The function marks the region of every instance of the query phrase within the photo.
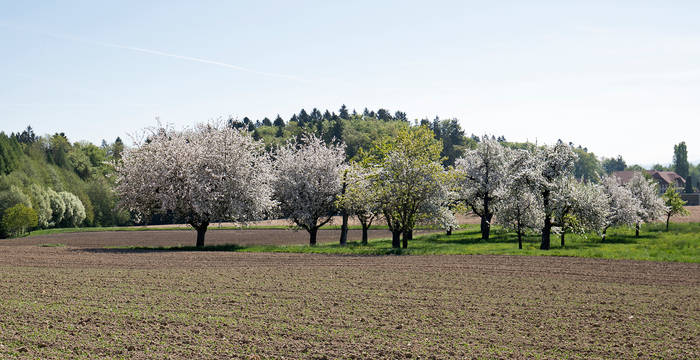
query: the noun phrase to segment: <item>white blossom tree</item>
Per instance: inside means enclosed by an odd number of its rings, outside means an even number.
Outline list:
[[[460,206],[456,189],[457,175],[453,169],[444,171],[441,177],[441,181],[437,182],[436,186],[420,210],[420,213],[425,215],[420,217],[420,222],[424,224],[435,225],[446,231],[447,235],[451,235],[452,231],[459,228],[456,217],[455,212]]]
[[[536,193],[532,192],[529,188],[518,189],[513,187],[512,192],[512,198],[508,201],[504,201],[502,206],[496,214],[496,221],[505,228],[515,232],[518,240],[518,248],[522,250],[522,238],[528,230],[538,229],[542,222],[542,217],[543,213],[540,208],[541,205]]]
[[[121,162],[116,166],[116,187],[122,206],[141,218],[154,213],[171,212],[192,226],[197,232],[196,247],[204,246],[205,234],[210,223],[214,221],[229,220],[244,222],[261,218],[276,204],[271,200],[273,175],[271,162],[262,142],[256,141],[245,131],[232,129],[218,122],[206,124],[200,124],[191,129],[176,131],[168,127],[151,128],[146,140],[124,151]]]
[[[51,204],[50,200],[49,195],[45,188],[36,184],[31,184],[27,190],[32,202],[32,206],[37,213],[38,219],[38,226],[41,228],[48,228],[51,223],[52,213]]]
[[[553,213],[552,224],[557,227],[560,235],[561,243],[561,247],[565,247],[565,236],[567,232],[572,232],[582,234],[589,230],[599,230],[603,225],[608,215],[608,202],[601,186],[593,183],[584,183],[579,181],[572,176],[568,176],[558,180],[552,191],[552,203]]]
[[[63,199],[57,192],[50,188],[47,188],[47,193],[50,204],[51,212],[52,215],[48,224],[48,227],[58,226],[63,219],[63,217],[66,211],[66,205]]]
[[[85,208],[81,200],[75,195],[69,192],[62,191],[58,193],[62,200],[65,207],[65,211],[63,214],[61,222],[66,226],[71,227],[76,227],[80,225],[84,220],[86,216]]]
[[[662,198],[658,196],[657,183],[652,179],[647,179],[640,173],[636,173],[629,182],[625,185],[632,193],[635,198],[639,201],[640,205],[638,215],[639,218],[635,225],[635,236],[639,238],[640,222],[651,222],[659,219],[666,213],[666,207]]]
[[[274,197],[278,202],[282,215],[288,218],[298,226],[308,231],[310,236],[310,245],[315,247],[318,229],[325,224],[330,221],[336,210],[336,201],[342,189],[341,175],[345,167],[345,144],[326,145],[321,139],[313,135],[303,135],[298,144],[290,142],[278,149],[274,154],[275,160],[274,164],[276,177],[273,183]]]
[[[379,200],[378,188],[373,183],[375,169],[369,167],[363,166],[359,163],[354,163],[347,169],[346,176],[346,182],[347,186],[344,194],[339,197],[338,202],[338,207],[344,208],[349,215],[353,215],[357,217],[362,227],[362,244],[366,245],[368,241],[368,231],[374,220],[381,216],[381,203]]]
[[[508,175],[510,178],[506,183],[503,199],[499,210],[496,214],[496,221],[505,228],[516,232],[518,240],[518,248],[522,250],[522,238],[528,230],[536,229],[540,228],[543,221],[543,215],[542,206],[536,186],[536,177],[533,171],[535,168],[533,163],[534,159],[531,153],[525,150],[515,150],[511,155],[511,159],[508,165]]]
[[[487,240],[490,234],[491,221],[498,206],[508,180],[508,155],[510,150],[504,147],[497,141],[484,137],[475,150],[467,150],[462,158],[456,160],[455,169],[459,177],[458,186],[459,198],[477,215],[481,218],[481,229],[482,239]]]
[[[540,249],[545,250],[550,249],[552,227],[554,226],[553,219],[555,208],[552,200],[553,194],[561,178],[573,175],[574,163],[577,157],[569,145],[560,142],[553,146],[546,146],[537,150],[534,161],[528,167],[528,176],[538,191],[542,202],[543,216],[542,237]]]
[[[603,240],[605,241],[607,229],[612,226],[634,226],[640,220],[639,213],[642,211],[640,202],[629,189],[621,185],[618,178],[611,176],[605,176],[600,180],[608,203],[608,213],[603,224],[602,233]]]

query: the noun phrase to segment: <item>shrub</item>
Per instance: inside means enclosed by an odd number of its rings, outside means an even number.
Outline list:
[[[37,226],[38,224],[38,216],[35,210],[20,203],[6,210],[2,218],[2,224],[4,229],[11,235],[18,236],[23,234],[28,230]]]

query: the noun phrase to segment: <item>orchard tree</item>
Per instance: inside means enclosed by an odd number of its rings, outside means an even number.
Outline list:
[[[608,215],[608,202],[602,187],[596,184],[579,182],[572,176],[568,176],[559,180],[552,193],[553,221],[553,225],[558,227],[561,241],[561,247],[565,247],[565,236],[567,232],[583,234],[588,230],[598,230],[602,228]]]
[[[481,231],[482,239],[489,240],[491,223],[492,219],[501,199],[508,180],[508,166],[510,150],[504,147],[497,141],[484,137],[475,150],[467,150],[462,158],[456,160],[455,170],[458,177],[459,198],[477,215],[481,218]]]
[[[375,178],[374,173],[376,169],[363,166],[359,163],[353,163],[348,169],[346,173],[346,182],[347,186],[344,193],[338,198],[338,207],[345,209],[349,215],[353,215],[357,217],[362,227],[362,245],[368,244],[368,231],[374,220],[381,216],[381,205],[377,187],[373,182]]]
[[[299,143],[288,142],[276,151],[274,164],[276,176],[273,182],[274,198],[278,202],[282,215],[290,219],[298,226],[309,232],[311,247],[316,245],[317,233],[318,229],[330,221],[336,210],[336,200],[342,190],[341,177],[345,167],[345,144],[331,144],[327,145],[319,138],[314,135],[302,135]]]
[[[682,200],[678,191],[675,186],[672,185],[667,188],[666,192],[662,196],[662,198],[666,207],[665,213],[666,217],[666,231],[670,230],[669,229],[670,218],[675,215],[685,216],[689,215],[689,211],[684,208],[686,201]]]
[[[517,189],[519,188],[512,188],[506,193],[513,196],[510,201],[504,202],[502,207],[496,215],[496,220],[505,228],[515,232],[518,240],[518,248],[522,250],[522,238],[528,230],[537,229],[542,222],[542,212],[540,208],[541,205],[536,193],[532,192],[530,188]]]
[[[122,206],[136,215],[138,219],[153,213],[172,213],[192,226],[197,232],[196,247],[204,246],[205,234],[210,223],[226,219],[242,222],[260,219],[273,207],[271,182],[273,177],[271,162],[262,142],[253,140],[248,131],[232,129],[220,123],[198,124],[194,129],[176,131],[168,127],[162,127],[150,130],[147,140],[125,151],[121,162],[116,167],[117,178],[116,189],[121,198]]]
[[[553,219],[555,208],[555,204],[553,201],[553,193],[557,188],[558,183],[562,178],[573,175],[574,163],[576,159],[576,155],[569,145],[560,142],[553,146],[546,146],[537,150],[532,166],[528,166],[528,176],[538,191],[542,202],[543,216],[542,237],[540,249],[549,251],[551,242],[550,239],[553,225]]]
[[[407,248],[408,241],[412,238],[413,229],[417,222],[422,221],[435,215],[424,211],[429,208],[426,204],[435,199],[437,192],[441,191],[441,184],[444,180],[445,173],[441,163],[442,159],[440,155],[442,144],[434,138],[432,131],[426,127],[413,127],[399,130],[395,136],[386,137],[374,148],[373,152],[365,161],[371,166],[376,167],[376,173],[372,176],[387,224],[392,233],[392,247],[396,248],[400,247],[401,234],[403,234],[403,247]]]
[[[436,187],[419,212],[426,215],[421,217],[421,223],[432,225],[436,225],[445,230],[447,235],[451,235],[452,231],[458,228],[457,220],[454,212],[461,207],[457,200],[458,196],[456,190],[457,175],[453,169],[443,171],[442,181],[438,182]]]
[[[607,229],[612,226],[634,226],[640,219],[638,214],[642,211],[640,201],[636,199],[630,190],[620,184],[618,178],[611,176],[604,176],[601,181],[608,204],[608,213],[603,224],[602,233],[603,240],[605,241]]]
[[[626,185],[636,199],[639,201],[640,205],[638,215],[638,220],[635,225],[635,236],[639,238],[640,223],[654,221],[662,217],[666,212],[666,206],[663,199],[658,196],[657,184],[654,180],[645,178],[641,173],[636,173]]]
[[[549,250],[551,241],[552,228],[554,224],[552,219],[554,215],[555,205],[552,198],[559,182],[562,178],[573,175],[574,163],[576,160],[576,155],[569,145],[560,142],[553,146],[545,146],[536,150],[533,161],[526,168],[527,170],[525,176],[529,177],[529,181],[537,189],[542,206],[543,215],[542,238],[540,245],[540,250]]]
[[[506,184],[503,195],[504,200],[496,215],[496,221],[506,228],[516,232],[518,240],[518,248],[522,250],[522,239],[527,230],[536,229],[540,227],[543,220],[543,215],[542,206],[536,186],[536,182],[532,172],[533,166],[533,158],[531,153],[525,150],[515,150],[512,154],[512,158],[508,166],[508,173],[511,178]]]

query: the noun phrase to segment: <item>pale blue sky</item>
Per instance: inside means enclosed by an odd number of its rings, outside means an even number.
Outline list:
[[[154,117],[181,126],[225,116],[274,117],[278,112],[286,119],[302,107],[337,110],[342,103],[359,111],[364,107],[406,111],[410,119],[426,117],[458,118],[467,133],[505,135],[508,140],[552,143],[559,138],[586,146],[600,156],[622,155],[630,163],[671,163],[673,143],[687,141],[690,161],[700,161],[700,1],[254,1],[246,2],[224,1],[0,1],[0,131],[18,131],[30,124],[41,134],[65,131],[72,141],[84,139],[98,144],[155,124]]]

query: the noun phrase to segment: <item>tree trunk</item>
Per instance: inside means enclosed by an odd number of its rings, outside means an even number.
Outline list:
[[[392,248],[400,248],[400,238],[401,232],[397,230],[392,230]]]
[[[342,221],[341,229],[340,242],[340,246],[344,246],[347,244],[348,226],[348,217],[347,213],[343,210]]]
[[[412,240],[413,230],[403,231],[403,248],[406,249],[408,244],[408,240]]]
[[[638,222],[635,225],[635,237],[637,238],[639,237],[640,225]]]
[[[669,213],[667,217],[666,226],[666,232],[670,231],[669,230],[669,225],[671,214]]]
[[[340,246],[344,246],[347,244],[348,224],[348,217],[347,210],[343,208],[342,211],[342,220],[340,240]],[[342,189],[341,194],[344,196],[346,192],[347,183],[346,181],[347,173],[347,169],[343,174],[342,185]]]
[[[561,244],[562,249],[565,245],[565,233],[563,230],[560,235],[561,243]]]
[[[546,212],[544,220],[544,226],[542,230],[541,246],[540,247],[541,250],[550,250],[550,237],[552,225],[551,219],[551,215],[552,214],[548,213],[549,209],[549,194],[550,194],[548,190],[543,192],[543,202],[544,208]]]
[[[447,229],[446,231],[446,235],[448,236],[452,235],[452,229]]]
[[[493,216],[489,209],[489,201],[488,197],[484,198],[483,207],[484,205],[483,214],[484,214],[481,218],[481,228],[482,240],[488,240],[490,233],[490,226],[491,220]]]
[[[608,227],[606,227],[603,229],[602,236],[602,241],[600,242],[604,242],[606,239],[606,234]]]
[[[367,245],[368,243],[368,229],[370,227],[365,224],[362,224],[362,245]]]
[[[522,249],[522,232],[520,231],[517,232],[518,240],[518,248],[521,249]]]
[[[549,250],[550,248],[550,237],[552,225],[550,216],[545,216],[544,222],[544,226],[542,232],[542,236],[540,249],[543,250]]]
[[[208,222],[204,222],[195,228],[197,232],[197,234],[196,247],[200,248],[204,246],[205,236],[209,223]]]
[[[314,228],[310,230],[308,230],[308,231],[310,235],[310,246],[316,246],[317,240],[317,234],[318,228]]]

